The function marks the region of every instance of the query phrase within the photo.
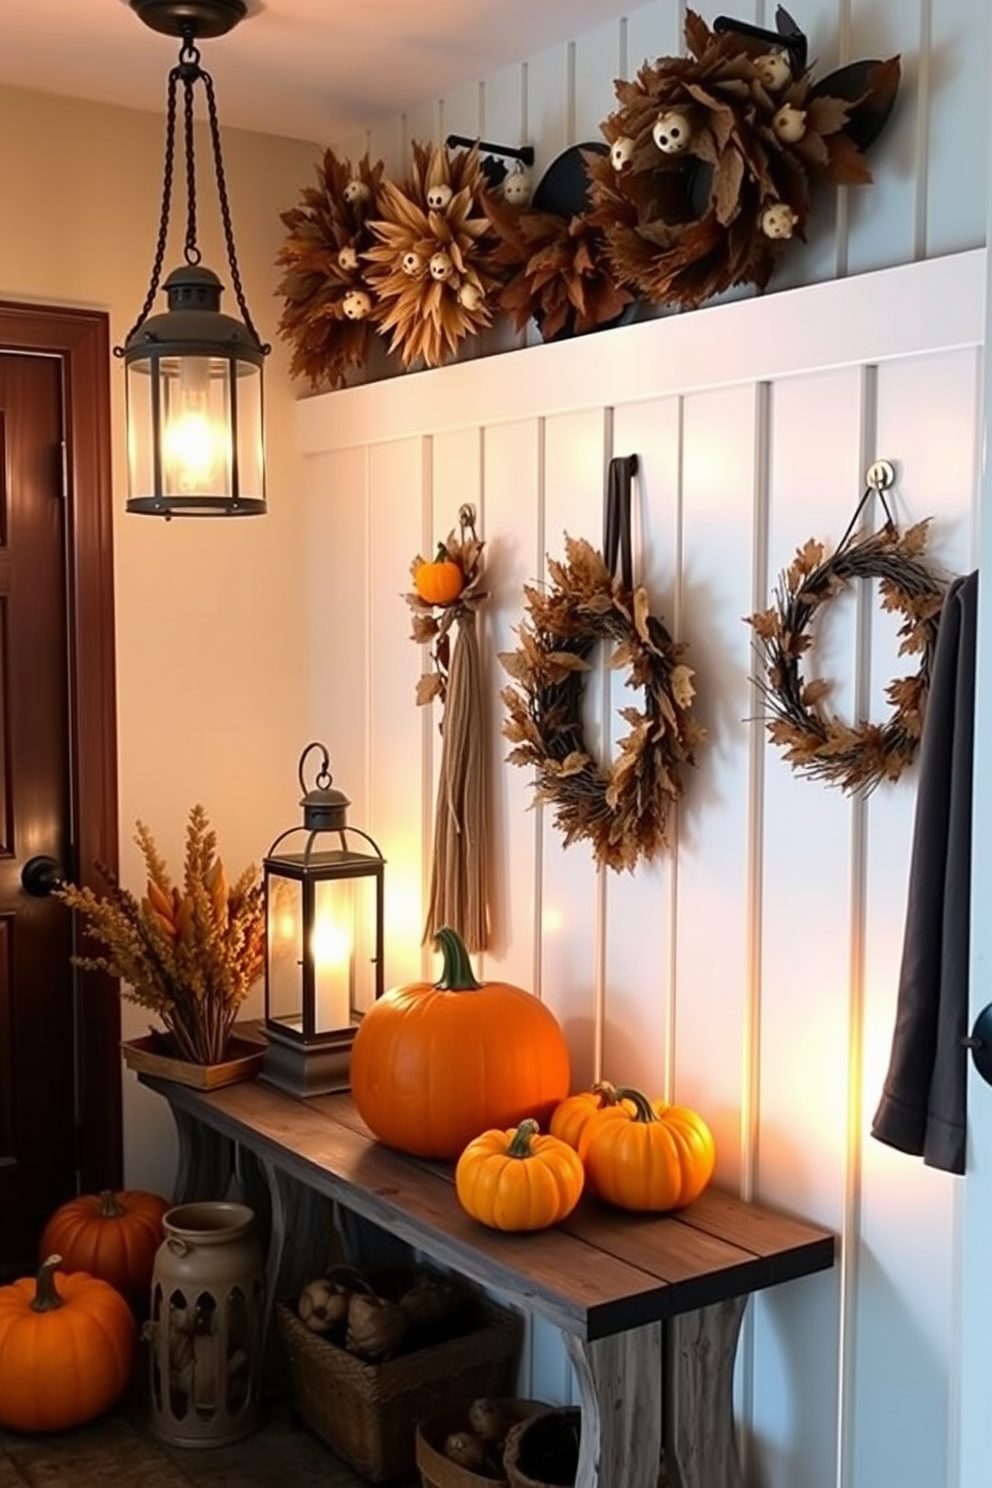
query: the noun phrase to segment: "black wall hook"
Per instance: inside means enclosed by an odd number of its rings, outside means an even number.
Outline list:
[[[975,1069],[985,1082],[992,1085],[992,1003],[978,1013],[970,1035],[961,1039],[962,1047],[970,1050]]]

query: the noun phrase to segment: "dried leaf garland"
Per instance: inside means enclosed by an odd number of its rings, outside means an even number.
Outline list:
[[[362,255],[373,242],[367,219],[376,213],[385,168],[380,160],[372,166],[366,154],[354,169],[348,160],[339,160],[332,149],[327,149],[317,170],[318,186],[303,189],[301,206],[280,214],[289,234],[275,261],[284,270],[276,291],[285,301],[278,333],[293,346],[290,374],[307,378],[312,388],[341,386],[350,368],[362,366],[367,359],[372,328],[373,296]]]
[[[534,318],[545,342],[564,334],[580,334],[614,320],[634,296],[618,284],[607,258],[605,237],[589,212],[567,216],[515,206],[489,197],[485,207],[500,241],[492,253],[492,261],[511,276],[499,294],[499,306],[510,314],[518,331]]]
[[[605,231],[611,264],[619,280],[655,303],[691,308],[738,284],[767,285],[783,246],[793,237],[804,238],[810,207],[810,184],[816,180],[842,185],[869,183],[871,174],[849,125],[858,107],[885,116],[899,86],[900,66],[897,56],[867,69],[864,95],[854,99],[831,95],[806,72],[794,76],[783,52],[768,52],[766,43],[729,30],[717,35],[690,9],[684,26],[688,57],[665,57],[642,66],[635,80],[615,83],[619,108],[601,125],[611,153],[587,160],[596,222]]]
[[[433,368],[453,354],[463,339],[491,325],[493,291],[499,286],[488,257],[494,240],[483,202],[484,181],[477,147],[450,153],[443,147],[414,143],[412,175],[403,188],[388,180],[380,191],[378,217],[370,224],[378,243],[365,253],[368,277],[379,302],[377,317],[382,334],[391,334],[390,351],[400,355],[406,369],[418,363]]]
[[[428,943],[444,925],[456,929],[471,952],[488,949],[490,929],[488,881],[486,757],[481,664],[475,614],[486,595],[481,588],[483,544],[475,529],[473,508],[467,503],[459,510],[459,532],[451,532],[437,555],[461,568],[464,584],[456,598],[445,605],[432,605],[415,590],[405,596],[413,612],[413,639],[420,644],[431,644],[434,670],[420,679],[417,691],[418,705],[439,698],[444,712],[441,723],[442,744],[435,814],[431,880],[423,943]],[[418,555],[410,566],[414,580],[424,560]]]
[[[550,584],[545,588],[525,586],[527,617],[518,629],[519,648],[500,657],[513,682],[500,694],[508,713],[502,731],[513,746],[508,761],[536,771],[536,800],[550,805],[566,845],[583,838],[591,843],[596,862],[620,872],[670,846],[671,809],[684,790],[683,769],[695,763],[695,750],[706,734],[693,715],[693,670],[684,662],[685,645],[673,641],[663,623],[651,613],[644,587],[629,589],[610,573],[601,555],[587,541],[566,536],[564,561],[549,560]],[[620,741],[612,766],[603,768],[591,757],[582,732],[581,709],[590,654],[600,640],[612,645],[611,667],[626,669],[628,685],[644,690],[644,707],[620,710],[631,731]]]
[[[779,579],[772,606],[747,618],[764,675],[753,679],[773,715],[765,722],[768,734],[797,774],[840,786],[845,792],[867,794],[883,781],[896,781],[913,759],[919,745],[945,586],[922,557],[928,538],[928,521],[901,531],[889,522],[875,533],[842,543],[828,558],[821,543],[811,539],[798,550],[791,564]],[[814,647],[810,629],[822,606],[844,591],[854,579],[877,580],[882,609],[901,615],[899,654],[920,656],[916,674],[889,682],[885,693],[893,709],[884,725],[864,720],[855,727],[828,710],[831,682],[807,674],[801,662]]]

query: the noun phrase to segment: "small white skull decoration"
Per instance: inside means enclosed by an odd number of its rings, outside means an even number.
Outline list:
[[[345,245],[339,252],[337,256],[339,267],[346,272],[353,272],[357,270],[359,266],[358,254],[353,246]]]
[[[428,207],[432,210],[444,211],[450,203],[453,195],[452,188],[447,183],[441,182],[429,188],[426,197]]]
[[[791,239],[799,217],[787,203],[779,201],[770,205],[763,210],[760,220],[761,229],[768,238],[775,240]]]
[[[432,278],[439,282],[443,282],[450,278],[453,271],[452,261],[447,252],[441,249],[432,255],[429,261],[429,271]]]
[[[659,115],[653,127],[652,133],[655,144],[662,153],[669,155],[681,154],[688,148],[692,133],[692,125],[687,115],[679,110],[667,110]]]
[[[370,189],[366,182],[358,178],[351,178],[343,188],[343,197],[346,202],[353,205],[363,204],[369,199]]]
[[[419,277],[424,271],[424,262],[422,256],[415,251],[411,250],[404,253],[401,262],[401,267],[404,274],[412,278]]]
[[[361,321],[368,317],[372,309],[372,301],[370,295],[364,291],[352,289],[345,295],[342,304],[343,312],[346,318],[353,321]]]
[[[505,201],[514,206],[523,207],[530,202],[532,191],[532,183],[528,172],[518,165],[505,176],[502,186],[502,194]]]
[[[478,310],[482,304],[484,297],[482,290],[478,285],[470,281],[466,281],[459,287],[457,295],[458,303],[465,309],[470,312]]]
[[[620,136],[614,142],[611,148],[610,157],[612,166],[615,171],[620,172],[628,164],[632,157],[635,149],[635,142],[630,136]]]
[[[781,51],[773,51],[754,58],[754,65],[760,81],[768,92],[777,93],[790,81],[792,75],[791,68],[787,55]]]
[[[806,134],[806,111],[791,104],[785,104],[773,115],[772,128],[777,138],[785,144],[792,144],[799,142]]]

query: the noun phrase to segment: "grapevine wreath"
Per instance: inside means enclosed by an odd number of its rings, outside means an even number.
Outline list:
[[[686,55],[645,62],[634,80],[615,83],[619,107],[601,126],[610,153],[587,156],[596,220],[606,233],[610,261],[618,280],[652,302],[690,308],[740,283],[764,288],[788,239],[805,237],[812,182],[854,186],[872,180],[863,154],[886,120],[899,86],[899,57],[882,62],[856,62],[816,82],[806,67],[806,39],[787,12],[777,7],[778,34],[725,19],[712,31],[692,9],[685,16]]]
[[[748,618],[765,675],[754,679],[772,714],[765,727],[796,773],[838,786],[848,792],[869,794],[882,780],[896,781],[916,754],[919,743],[945,586],[922,558],[929,534],[926,520],[902,531],[889,519],[879,531],[855,538],[848,535],[828,557],[821,542],[811,539],[798,549],[790,566],[780,577],[773,606]],[[884,610],[901,616],[899,653],[920,656],[916,674],[891,681],[885,691],[892,708],[886,723],[863,722],[858,727],[841,720],[824,706],[831,690],[830,680],[803,675],[802,660],[812,647],[811,627],[820,609],[856,579],[876,580]]]
[[[549,804],[567,845],[583,837],[591,843],[596,861],[615,870],[632,870],[639,859],[650,859],[670,844],[670,810],[682,791],[682,767],[694,763],[694,749],[705,733],[692,714],[693,671],[682,659],[686,647],[673,641],[663,622],[650,613],[646,591],[614,577],[601,554],[586,541],[565,536],[565,560],[548,562],[551,583],[545,588],[524,586],[527,616],[518,629],[520,646],[500,659],[514,682],[501,693],[508,714],[502,730],[514,746],[508,757],[512,763],[536,769],[536,800]],[[631,731],[619,743],[613,766],[603,768],[590,755],[583,736],[581,709],[590,655],[599,641],[613,647],[611,667],[627,667],[629,685],[643,689],[645,707],[620,710]]]

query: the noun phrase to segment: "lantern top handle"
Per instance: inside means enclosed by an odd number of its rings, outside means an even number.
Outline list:
[[[313,741],[306,746],[301,754],[298,766],[298,776],[300,788],[305,797],[308,792],[308,788],[304,771],[308,756],[315,750],[320,750],[322,763],[315,779],[315,784],[319,790],[327,790],[333,782],[333,777],[330,772],[330,758],[327,746],[318,741]]]

